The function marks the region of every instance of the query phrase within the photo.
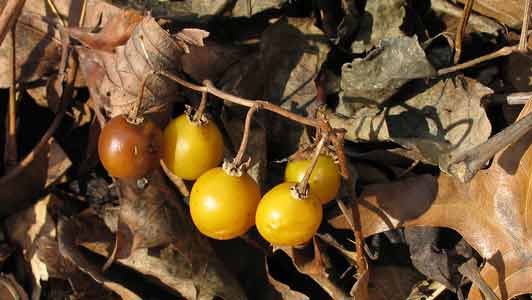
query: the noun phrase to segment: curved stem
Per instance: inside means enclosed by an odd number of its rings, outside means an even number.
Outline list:
[[[192,119],[193,122],[197,122],[201,121],[202,118],[207,104],[208,92],[204,91],[202,94],[201,100],[197,110],[196,111]]]
[[[238,152],[233,161],[233,165],[237,168],[239,168],[242,163],[243,158],[246,151],[249,138],[249,134],[251,125],[251,121],[254,113],[261,108],[261,104],[256,104],[249,109],[246,116],[244,130],[241,143]]]
[[[128,121],[134,123],[137,121],[139,112],[141,108],[143,99],[144,97],[144,92],[146,85],[147,81],[151,76],[156,74],[153,72],[149,72],[143,79],[139,88],[139,92],[138,92],[136,104],[130,112],[128,116]]]
[[[174,75],[164,71],[157,71],[154,73],[164,76],[173,81],[187,88],[200,92],[206,92],[226,101],[248,107],[252,107],[257,103],[261,105],[261,109],[265,109],[273,112],[286,118],[304,125],[320,128],[326,132],[331,131],[327,124],[294,113],[269,102],[261,100],[251,100],[232,95],[218,89],[208,80],[203,81],[203,86],[194,84],[184,80]]]
[[[328,139],[328,134],[324,134],[321,138],[314,151],[315,151],[311,160],[311,163],[306,172],[302,180],[297,184],[296,189],[299,195],[301,195],[303,199],[308,193],[308,186],[309,186],[308,182],[313,171],[317,163],[317,162],[322,150],[326,143]]]

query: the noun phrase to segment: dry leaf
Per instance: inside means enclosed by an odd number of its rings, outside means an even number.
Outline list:
[[[9,274],[10,275],[6,275],[0,274],[0,299],[5,300],[29,300],[28,296],[22,287],[18,283],[15,279],[13,275]]]
[[[266,266],[267,276],[269,282],[281,296],[280,300],[307,300],[311,299],[307,296],[299,292],[292,290],[289,285],[284,284],[281,282],[272,277],[269,273],[268,267],[266,262]]]
[[[413,268],[399,266],[390,265],[386,266],[379,266],[371,269],[369,285],[369,299],[374,300],[403,300],[408,297],[412,289],[417,283],[423,279],[423,276]]]
[[[401,226],[433,226],[446,227],[456,230],[487,262],[481,273],[486,282],[502,300],[506,300],[518,295],[532,292],[529,280],[532,276],[532,246],[531,242],[532,210],[532,198],[528,187],[531,181],[530,171],[532,163],[531,132],[518,142],[508,147],[496,156],[490,168],[480,172],[468,184],[461,183],[456,179],[443,174],[436,178],[430,175],[422,175],[387,184],[366,186],[361,196],[360,211],[363,235],[368,236]],[[330,219],[334,227],[348,229],[349,227],[343,216]],[[469,295],[469,299],[476,300],[483,298],[475,285]],[[528,104],[522,112],[522,116],[530,112],[532,105]]]
[[[327,269],[326,263],[329,259],[322,250],[323,245],[320,246],[321,242],[315,238],[310,245],[306,246],[305,248],[299,249],[291,247],[281,247],[280,249],[284,252],[291,258],[294,265],[300,273],[306,274],[310,277],[317,283],[330,295],[332,299],[348,299],[348,296],[337,283],[333,281]],[[366,298],[362,298],[362,300],[367,300]]]
[[[68,33],[74,38],[80,41],[84,45],[89,48],[109,51],[113,51],[114,48],[125,44],[132,34],[137,25],[143,20],[143,16],[137,12],[132,10],[125,10],[111,18],[99,32],[95,33],[89,32],[90,28],[68,28]]]
[[[40,193],[46,188],[57,181],[71,166],[71,162],[55,139],[51,138],[48,142],[47,146],[43,148],[41,152],[35,153],[33,159],[17,173],[13,176],[9,175],[0,178],[0,198],[3,202],[0,206],[0,217],[4,217],[25,207],[31,204]]]
[[[312,105],[317,94],[317,89],[314,82],[330,49],[328,39],[319,28],[314,25],[314,21],[309,18],[281,18],[265,30],[262,35],[260,51],[246,57],[238,64],[229,69],[218,84],[226,91],[243,97],[266,100],[298,113],[305,114],[312,110]],[[271,145],[272,152],[270,153],[273,157],[286,156],[294,152],[301,134],[302,127],[277,116],[268,114],[265,121],[268,125],[268,145]],[[288,126],[294,130],[287,131]]]
[[[440,80],[429,88],[402,103],[381,110],[369,108],[360,109],[352,117],[348,118],[330,114],[329,118],[332,126],[347,129],[346,139],[353,141],[394,141],[409,149],[416,150],[426,162],[437,165],[441,155],[452,151],[464,151],[472,148],[486,141],[491,133],[491,126],[484,109],[481,105],[481,99],[493,91],[472,79],[466,78]]]
[[[473,10],[479,13],[495,19],[504,24],[515,29],[520,29],[522,24],[524,7],[525,7],[525,0],[510,0],[506,1],[490,0],[475,0],[473,6]],[[465,0],[458,0],[462,3],[465,3]]]
[[[401,37],[405,35],[401,29],[406,13],[406,2],[403,0],[375,0],[366,2],[365,10],[360,22],[358,31],[355,37],[355,41],[351,44],[351,49],[353,53],[363,53],[369,50],[378,44],[381,40],[396,37]]]
[[[280,6],[289,1],[285,0],[237,0],[232,11],[232,15],[235,17],[242,17],[240,16],[250,17],[253,15],[264,11],[270,9],[280,8]]]
[[[16,29],[16,61],[18,78],[19,82],[26,82],[44,79],[57,71],[61,54],[61,41],[56,22],[51,19],[49,7],[46,1],[32,0],[27,0],[21,15],[18,19]],[[119,12],[118,8],[106,2],[98,0],[87,0],[87,8],[84,26],[91,28],[97,26],[100,21],[107,22],[109,17]],[[71,24],[77,24],[81,10],[80,1],[54,0],[55,5],[63,18],[70,20]],[[10,43],[6,37],[6,42],[0,46],[0,65],[9,65]],[[0,72],[0,87],[8,87],[11,81],[9,72]],[[0,7],[4,6],[7,1],[0,1]]]
[[[349,116],[356,113],[361,107],[374,107],[384,104],[392,96],[404,85],[412,79],[429,77],[435,74],[435,71],[427,59],[423,50],[419,44],[416,37],[398,37],[380,41],[379,47],[371,52],[363,59],[354,59],[351,63],[347,63],[342,66],[342,76],[341,81],[340,104],[337,110],[338,113]]]
[[[242,300],[246,298],[239,284],[227,270],[216,256],[208,242],[194,227],[184,209],[177,200],[178,196],[164,177],[161,170],[156,170],[148,179],[147,192],[143,193],[133,186],[124,186],[132,183],[121,182],[120,187],[125,192],[121,204],[127,206],[128,197],[138,197],[131,194],[135,190],[146,198],[132,198],[133,205],[129,205],[129,210],[142,218],[147,216],[141,211],[135,211],[135,205],[140,205],[141,200],[148,202],[147,208],[159,219],[149,219],[154,223],[135,232],[137,236],[133,238],[143,243],[138,245],[159,245],[158,247],[142,248],[132,251],[128,257],[117,259],[117,262],[148,276],[157,278],[164,285],[189,299],[210,300],[216,296],[226,299]],[[114,240],[107,230],[102,229],[103,221],[94,216],[83,216],[76,220],[84,224],[92,224],[78,226],[78,243],[103,256],[109,257],[113,248]],[[98,226],[98,230],[83,231],[83,228]],[[141,219],[135,224],[142,224],[148,220]],[[100,232],[100,236],[95,236],[93,232]],[[132,245],[132,240],[126,240],[128,244]],[[161,208],[151,206],[160,204]],[[151,200],[145,197],[154,197]],[[149,232],[148,228],[154,232]]]
[[[115,48],[115,54],[97,49],[78,48],[80,59],[81,68],[87,81],[92,98],[97,106],[105,110],[111,117],[120,114],[127,114],[137,102],[137,96],[142,80],[153,71],[163,71],[173,74],[177,74],[181,68],[180,59],[184,51],[169,34],[151,17],[145,17],[137,26],[126,44]],[[141,111],[146,111],[175,101],[175,96],[179,90],[177,84],[164,77],[158,75],[151,77],[147,80],[142,103]]]

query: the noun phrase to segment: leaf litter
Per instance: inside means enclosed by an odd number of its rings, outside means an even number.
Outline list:
[[[143,1],[85,1],[85,9],[78,2],[27,0],[16,24],[17,139],[21,160],[12,171],[3,159],[0,182],[0,210],[5,234],[0,236],[1,261],[0,294],[3,299],[256,299],[358,299],[484,299],[491,293],[504,300],[532,293],[531,200],[529,195],[531,138],[527,116],[532,106],[506,102],[513,94],[530,95],[530,67],[526,65],[528,48],[504,58],[479,62],[470,60],[519,42],[526,1],[476,1],[461,41],[462,57],[456,72],[438,72],[451,65],[457,27],[464,19],[462,6],[452,1],[377,0],[364,2],[336,1]],[[252,100],[264,99],[291,112],[312,118],[323,114],[333,127],[345,129],[347,165],[353,178],[345,181],[337,200],[324,207],[324,221],[312,242],[300,247],[271,247],[253,229],[236,241],[216,241],[206,238],[192,225],[187,208],[188,198],[177,191],[189,189],[192,183],[168,177],[158,168],[145,177],[146,182],[109,178],[96,159],[96,141],[99,129],[109,118],[136,110],[140,93],[144,94],[139,110],[163,127],[171,117],[183,112],[185,104],[197,105],[199,95],[173,81],[172,77],[202,85],[206,79],[227,93]],[[268,112],[259,112],[252,123],[247,154],[253,160],[249,172],[260,184],[263,192],[283,178],[281,161],[314,140],[312,130]],[[225,158],[232,158],[243,134],[244,110],[229,101],[219,102],[212,95],[206,110],[223,130],[227,146]],[[64,78],[79,62],[79,71],[71,84],[75,90],[70,99],[63,99],[68,85]],[[9,36],[0,48],[0,63],[11,66]],[[478,150],[490,154],[470,164],[460,165],[460,158],[469,162]],[[0,74],[1,88],[13,85],[10,72]],[[30,140],[28,126],[45,128]],[[0,106],[2,124],[6,124],[7,105]],[[364,246],[353,238],[359,231],[365,239]],[[522,111],[516,122],[509,112]],[[7,156],[4,137],[0,149]],[[525,31],[520,40],[529,38]]]

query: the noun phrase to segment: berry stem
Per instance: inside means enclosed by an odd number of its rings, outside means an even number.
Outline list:
[[[143,79],[139,88],[139,91],[137,96],[137,100],[134,106],[128,115],[127,120],[131,123],[136,124],[140,123],[139,114],[140,109],[141,109],[144,96],[144,91],[146,87],[146,84],[149,78],[153,75],[155,75],[155,72],[149,72]]]
[[[193,122],[201,122],[204,112],[206,108],[207,103],[208,93],[207,91],[203,91],[202,94],[201,100],[197,110],[196,111],[192,119]]]
[[[233,161],[233,164],[236,168],[240,168],[243,159],[247,148],[249,137],[249,135],[253,114],[261,108],[261,104],[255,104],[248,110],[245,121],[244,130],[241,143],[238,152]]]
[[[309,186],[308,182],[313,171],[317,163],[319,157],[328,139],[328,134],[323,134],[321,138],[314,151],[313,157],[312,157],[310,166],[307,169],[303,178],[296,186],[296,190],[299,196],[299,197],[303,199],[307,197],[308,193]]]

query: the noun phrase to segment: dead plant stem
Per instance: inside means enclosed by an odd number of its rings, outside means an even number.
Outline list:
[[[519,53],[520,52],[526,52],[528,49],[527,40],[528,42],[528,31],[530,19],[530,12],[531,0],[526,0],[525,6],[524,8],[523,21],[518,48]]]
[[[260,109],[260,104],[256,104],[249,109],[247,113],[245,121],[243,134],[241,144],[236,156],[235,157],[233,161],[233,165],[237,168],[241,167],[248,143],[251,124],[251,123],[254,113]]]
[[[471,67],[483,62],[491,60],[497,58],[509,55],[517,50],[517,46],[508,46],[500,49],[496,51],[491,53],[477,58],[451,67],[445,68],[438,70],[438,75],[443,75],[464,69]]]
[[[25,4],[26,0],[8,0],[3,9],[0,15],[0,46],[5,38],[9,30],[13,27],[21,12]]]
[[[11,43],[10,52],[10,58],[11,84],[9,90],[8,116],[7,135],[6,158],[6,166],[7,170],[8,170],[16,166],[18,158],[17,153],[16,123],[16,57],[15,34],[15,24],[13,24],[13,27],[10,32],[10,45]]]
[[[465,6],[464,8],[462,17],[461,17],[459,25],[457,29],[455,40],[455,44],[454,63],[456,64],[460,59],[461,54],[462,50],[462,44],[463,36],[465,32],[472,9],[474,2],[474,0],[466,0]]]
[[[297,184],[296,189],[299,195],[300,195],[304,198],[308,193],[309,185],[309,181],[312,173],[322,152],[323,148],[328,140],[328,134],[324,134],[321,138],[314,151],[309,167],[308,167],[302,180]]]
[[[208,92],[202,92],[201,100],[199,105],[192,119],[195,122],[200,122],[202,119],[204,114],[205,108],[206,110],[208,96]]]

